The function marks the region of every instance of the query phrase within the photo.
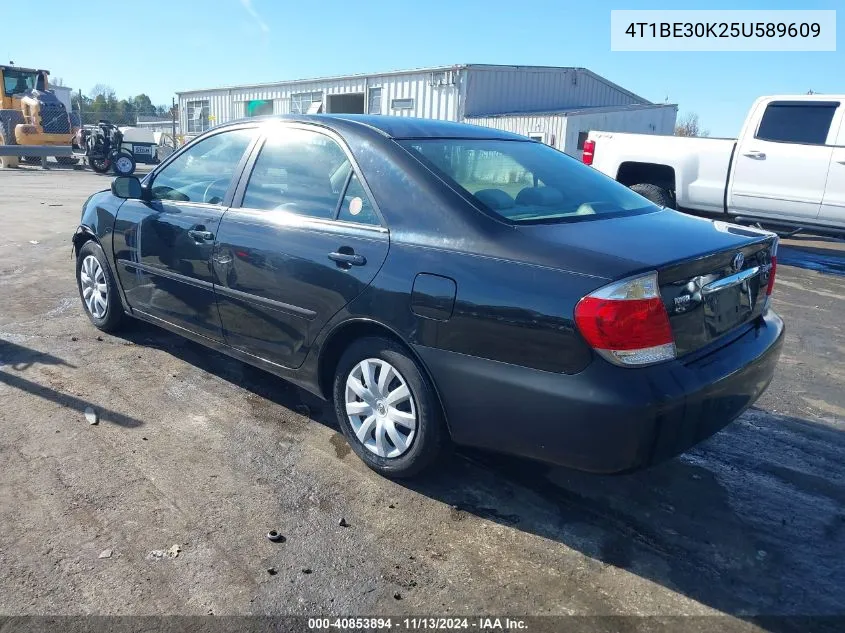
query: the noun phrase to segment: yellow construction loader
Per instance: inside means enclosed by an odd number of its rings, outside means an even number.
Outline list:
[[[64,105],[48,87],[48,71],[38,69],[29,69],[11,65],[0,65],[0,145],[18,145],[22,147],[19,156],[27,156],[24,146],[71,146],[74,135],[79,123],[72,120],[72,114],[68,112]],[[73,157],[63,156],[56,159],[61,163],[74,164],[78,159]],[[4,158],[8,167],[14,164],[14,157]]]

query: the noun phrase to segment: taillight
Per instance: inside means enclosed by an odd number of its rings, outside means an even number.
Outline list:
[[[769,271],[769,275],[767,289],[766,293],[767,297],[771,296],[775,280],[777,265],[777,253],[779,241],[776,237],[771,249],[771,259],[770,261],[771,267]]]
[[[585,140],[583,147],[582,162],[587,165],[592,165],[593,163],[595,151],[595,140]]]
[[[621,281],[604,287],[580,300],[575,309],[575,320],[579,330],[590,346],[606,359],[616,364],[630,366],[650,364],[672,359],[676,356],[674,340],[667,312],[659,293],[657,273],[653,272],[636,278]]]

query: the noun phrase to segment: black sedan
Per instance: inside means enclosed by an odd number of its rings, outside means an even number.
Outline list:
[[[355,452],[372,468],[388,476],[410,476],[430,465],[450,442],[520,455],[597,472],[620,472],[646,466],[684,451],[728,424],[759,397],[771,380],[782,345],[783,322],[769,307],[775,275],[777,239],[773,234],[662,209],[591,168],[537,141],[491,129],[453,123],[378,116],[329,115],[253,119],[215,127],[177,152],[144,178],[124,177],[86,202],[74,242],[79,293],[94,326],[112,332],[129,316],[151,322],[271,372],[333,402],[338,422]]]

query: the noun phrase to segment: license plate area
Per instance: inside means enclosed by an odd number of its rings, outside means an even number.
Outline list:
[[[757,316],[759,312],[758,305],[761,285],[759,272],[757,274],[737,284],[710,292],[702,294],[703,302],[704,321],[707,332],[708,338],[713,339],[718,337]]]
[[[134,145],[133,148],[133,153],[138,154],[151,154],[151,148],[148,146],[142,146]]]

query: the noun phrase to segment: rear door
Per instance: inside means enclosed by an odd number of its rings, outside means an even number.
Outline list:
[[[255,126],[223,130],[205,138],[187,148],[153,175],[145,184],[152,195],[149,201],[127,200],[120,207],[115,223],[114,246],[117,272],[131,308],[212,339],[222,342],[222,332],[213,289],[211,258],[218,226],[236,185],[235,175],[242,170],[249,148],[257,135]]]
[[[292,369],[301,366],[317,334],[327,321],[366,288],[381,266],[387,254],[390,239],[364,181],[342,139],[319,127],[288,124],[269,129],[264,143],[246,170],[250,176],[242,178],[233,207],[226,212],[220,225],[213,260],[218,304],[225,340],[232,347]]]
[[[839,123],[839,130],[832,153],[824,197],[818,220],[825,222],[845,226],[845,118]]]
[[[760,119],[756,130],[750,130],[739,140],[734,159],[735,166],[730,188],[728,206],[731,213],[779,217],[796,220],[815,220],[819,214],[832,153],[831,141],[836,131],[830,132],[839,103],[835,101],[796,101],[762,102],[753,116]]]

